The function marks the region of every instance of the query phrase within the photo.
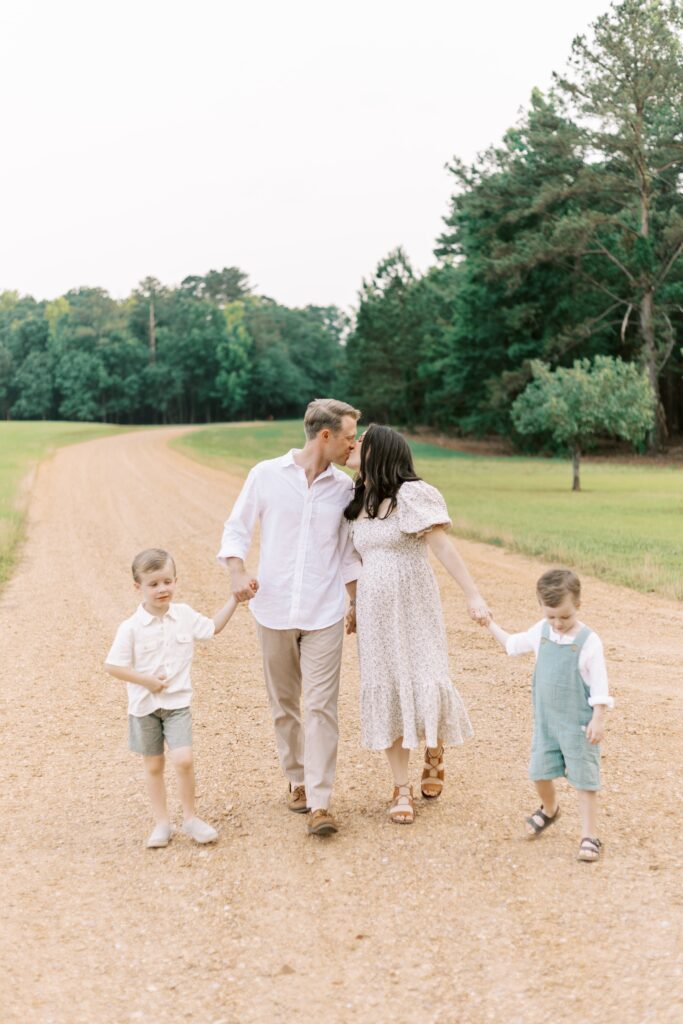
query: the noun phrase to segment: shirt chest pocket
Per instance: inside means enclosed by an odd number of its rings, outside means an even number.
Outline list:
[[[176,657],[182,662],[188,660],[192,657],[193,649],[193,638],[191,634],[184,632],[180,632],[175,635],[174,642],[174,648]]]

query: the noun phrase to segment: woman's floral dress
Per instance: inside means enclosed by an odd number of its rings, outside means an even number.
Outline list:
[[[425,534],[436,525],[451,525],[445,501],[438,490],[422,480],[403,483],[397,494],[397,506],[387,519],[362,518],[351,522],[351,536],[364,564],[357,588],[357,632],[360,663],[360,702],[362,745],[370,749],[388,749],[402,735],[404,748],[415,748],[424,742],[430,747],[459,744],[472,735],[472,727],[461,699],[450,679],[445,631],[437,582],[428,561],[428,548]]]

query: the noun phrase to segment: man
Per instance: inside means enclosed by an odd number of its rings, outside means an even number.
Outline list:
[[[351,480],[331,463],[345,464],[355,445],[359,410],[332,399],[317,399],[309,404],[304,418],[305,446],[256,465],[249,474],[225,527],[218,559],[231,570],[233,594],[238,601],[248,601],[256,621],[280,762],[289,784],[288,807],[294,812],[310,812],[308,833],[325,836],[339,829],[329,809],[338,748],[337,706],[345,609],[344,583],[354,604],[360,561],[353,548],[342,512],[353,496]],[[257,519],[261,527],[261,547],[256,596],[252,579],[245,569],[244,563]],[[303,723],[300,706],[303,692]]]

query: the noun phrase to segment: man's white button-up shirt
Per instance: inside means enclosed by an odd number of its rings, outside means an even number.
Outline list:
[[[349,536],[348,525],[342,514],[352,497],[353,485],[345,473],[331,465],[317,477],[309,487],[305,471],[293,459],[298,450],[293,449],[284,456],[257,464],[250,472],[224,529],[218,560],[225,565],[230,557],[245,559],[256,523],[260,521],[260,559],[258,572],[259,590],[249,604],[256,620],[267,628],[313,630],[325,628],[339,621],[345,612],[344,584],[359,577],[361,563]]]
[[[134,614],[120,625],[106,662],[113,665],[152,675],[164,671],[168,685],[161,693],[151,693],[146,687],[133,683],[127,683],[129,714],[140,716],[150,714],[159,708],[176,709],[190,706],[192,691],[190,672],[195,640],[207,640],[214,636],[215,629],[214,622],[186,604],[171,603],[165,616],[153,616],[140,604]]]

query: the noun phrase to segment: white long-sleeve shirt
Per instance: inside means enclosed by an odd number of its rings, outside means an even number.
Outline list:
[[[218,559],[224,565],[231,556],[245,560],[256,522],[261,521],[260,558],[258,573],[259,590],[249,603],[253,615],[260,624],[269,628],[312,630],[325,628],[339,621],[345,613],[344,584],[359,578],[361,563],[348,534],[348,525],[342,514],[352,497],[352,482],[345,473],[331,465],[317,477],[309,487],[305,471],[293,459],[298,450],[293,449],[284,456],[257,464],[250,472],[224,528]]]
[[[590,706],[605,705],[609,708],[613,708],[614,700],[609,695],[607,672],[602,642],[595,632],[591,632],[584,643],[579,656],[579,672],[591,692],[588,702]],[[508,635],[505,646],[508,655],[516,655],[533,652],[538,659],[543,625],[546,620],[542,619],[526,632]],[[572,644],[584,625],[579,621],[571,634],[558,633],[549,625],[549,639],[556,644]]]

